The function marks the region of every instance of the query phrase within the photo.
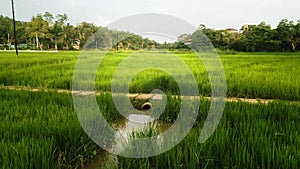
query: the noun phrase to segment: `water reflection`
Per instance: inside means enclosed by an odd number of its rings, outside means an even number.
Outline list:
[[[115,140],[116,144],[112,146],[112,151],[117,152],[121,152],[123,151],[129,146],[130,142],[130,138],[132,138],[133,133],[141,133],[145,131],[151,127],[158,134],[166,130],[167,130],[170,125],[166,123],[156,120],[152,116],[140,114],[128,114],[130,115],[126,118],[121,119],[116,122],[113,126],[116,130]],[[110,168],[117,168],[118,163],[117,158],[117,156],[106,151],[102,151],[99,155],[95,161],[90,165],[84,168],[87,169]]]

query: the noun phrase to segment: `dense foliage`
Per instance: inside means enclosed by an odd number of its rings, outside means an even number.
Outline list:
[[[275,29],[272,29],[270,25],[267,25],[264,21],[257,25],[245,25],[239,30],[234,31],[230,30],[216,30],[208,28],[207,29],[204,25],[200,25],[198,30],[191,35],[186,36],[187,38],[191,38],[193,42],[192,45],[194,49],[198,48],[193,45],[199,45],[195,42],[197,42],[203,33],[210,39],[215,48],[223,50],[231,50],[247,52],[271,52],[278,51],[282,52],[291,51],[300,51],[300,20],[296,23],[284,19],[283,18]]]
[[[37,49],[41,50],[46,49],[63,49],[67,50],[72,49],[82,49],[86,45],[87,48],[102,49],[130,49],[153,48],[159,46],[156,42],[131,33],[114,30],[110,30],[104,27],[94,25],[93,23],[82,22],[76,26],[70,25],[67,14],[59,14],[54,17],[50,12],[46,12],[43,14],[39,14],[33,17],[30,22],[17,21],[16,24],[18,44],[21,49]],[[0,15],[0,49],[10,49],[14,47],[13,28],[12,26],[13,22],[11,18]]]
[[[82,49],[85,44],[87,48],[102,49],[128,49],[135,50],[148,48],[161,48],[173,50],[180,49],[189,50],[190,48],[198,50],[199,45],[203,46],[212,43],[215,48],[222,50],[231,50],[248,52],[295,51],[300,51],[300,22],[295,23],[285,19],[281,20],[275,29],[263,22],[257,25],[245,25],[239,30],[230,29],[220,30],[216,30],[208,28],[204,25],[200,25],[197,31],[191,34],[183,34],[178,37],[178,41],[173,44],[167,43],[161,44],[152,40],[131,33],[107,29],[106,27],[96,26],[92,23],[83,22],[75,26],[69,24],[68,17],[66,14],[59,14],[54,17],[50,12],[43,13],[33,17],[30,22],[17,21],[17,37],[20,49],[63,49],[67,50],[72,49]],[[0,49],[10,49],[14,47],[12,19],[0,15]],[[209,38],[203,38],[204,34]]]

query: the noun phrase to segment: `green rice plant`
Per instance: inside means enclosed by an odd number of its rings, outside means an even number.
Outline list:
[[[194,127],[183,141],[172,149],[157,156],[140,159],[131,159],[118,156],[117,161],[118,168],[298,168],[300,154],[298,150],[300,139],[298,130],[300,118],[300,105],[287,102],[277,102],[266,104],[250,104],[241,102],[233,103],[227,103],[221,122],[212,137],[206,142],[202,144],[197,142],[211,102],[201,97],[198,117]],[[73,108],[70,94],[51,92],[36,92],[0,90],[1,101],[0,106],[0,130],[1,136],[0,145],[1,149],[0,160],[1,168],[78,168],[87,164],[103,150],[89,139],[80,126]],[[121,117],[114,107],[110,94],[103,94],[96,98],[104,117],[111,123]],[[180,100],[168,95],[167,108],[159,119],[163,121],[172,122],[177,118],[176,112],[180,109]],[[160,134],[153,131],[147,134]]]
[[[246,103],[239,102],[237,103],[227,103],[223,117],[217,129],[211,138],[203,144],[198,143],[198,138],[200,134],[204,119],[202,118],[197,119],[198,123],[183,141],[172,149],[160,155],[143,159],[132,159],[118,156],[118,163],[121,168],[212,168],[298,168],[300,154],[297,148],[300,144],[299,134],[298,130],[300,118],[299,114],[300,104],[291,104],[284,102],[277,102],[266,105],[262,104],[255,105]],[[206,109],[210,106],[209,101],[202,102],[201,98],[202,107]],[[206,116],[207,112],[200,111],[199,116]]]
[[[0,162],[0,168],[6,169],[11,168],[78,168],[84,165],[97,156],[98,152],[102,151],[85,133],[81,127],[74,111],[72,99],[70,94],[51,92],[43,92],[11,91],[2,89],[0,92],[1,103],[0,104],[0,131],[1,135],[0,144],[1,149]],[[106,104],[107,107],[101,106],[104,117],[111,122],[119,117],[117,111],[113,112],[113,108],[107,106],[113,101],[109,101],[110,96],[103,94],[97,98],[99,104]]]
[[[198,138],[210,107],[210,101],[201,97],[199,113],[193,128],[184,140],[172,149],[157,156],[140,159],[131,159],[117,156],[117,168],[271,168],[299,168],[300,156],[299,150],[300,138],[298,130],[300,122],[300,104],[287,101],[276,101],[268,104],[227,103],[221,121],[212,137],[206,142],[202,144],[198,143]],[[76,116],[71,95],[67,93],[49,92],[35,92],[0,89],[0,151],[0,168],[4,169],[13,168],[80,168],[91,162],[103,150],[94,143],[83,130]],[[242,53],[228,54],[221,54],[221,58],[226,74],[228,89],[228,96],[233,97],[280,99],[284,100],[300,100],[300,84],[298,67],[300,60],[299,53]],[[39,53],[23,53],[16,59],[12,53],[0,52],[0,85],[5,86],[36,87],[44,89],[71,89],[73,71],[79,52]],[[173,95],[179,95],[178,86],[172,76],[160,70],[149,69],[138,74],[130,82],[130,92],[135,93],[151,92],[155,88],[163,89],[167,96],[168,101],[164,113],[160,116],[159,121],[167,122],[169,127],[177,118],[182,101]],[[122,52],[117,53],[109,52],[101,64],[97,73],[95,88],[102,93],[96,99],[103,116],[111,125],[122,117],[115,107],[110,91],[113,73],[121,62],[132,53]],[[188,65],[197,80],[200,96],[210,96],[210,81],[204,66],[199,60],[198,56],[192,53],[175,53],[179,58]],[[96,55],[91,58],[83,58],[87,64],[100,58]],[[149,135],[159,134],[150,129]],[[122,78],[118,84],[121,88],[123,84]],[[122,108],[127,111],[128,107],[124,104]],[[182,82],[186,75],[182,73]],[[165,53],[160,53],[162,60]],[[93,82],[86,82],[82,85],[90,84]],[[187,80],[186,85],[191,84]]]
[[[226,75],[228,92],[228,96],[233,97],[258,98],[278,99],[287,100],[300,100],[300,90],[298,86],[300,85],[298,65],[300,61],[299,53],[239,53],[231,54],[221,53],[220,56]],[[13,53],[0,52],[0,84],[6,86],[22,86],[43,88],[64,89],[71,89],[73,71],[80,52],[39,53],[22,53],[19,58],[14,57]],[[146,93],[150,92],[155,88],[160,88],[165,90],[174,94],[178,94],[178,86],[172,77],[168,74],[159,70],[148,69],[139,73],[130,83],[130,92],[135,93]],[[108,52],[103,59],[99,67],[96,78],[95,85],[95,90],[106,92],[111,90],[111,81],[115,71],[120,63],[133,53],[127,52]],[[204,96],[210,96],[210,81],[206,69],[196,54],[189,52],[185,53],[173,53],[179,58],[189,67],[194,75],[199,87],[200,94]],[[83,63],[95,62],[100,60],[99,54],[94,54],[82,59]],[[140,57],[155,54],[159,56],[164,64],[164,56],[167,53],[153,53],[145,51],[139,53]],[[120,79],[120,87],[125,83]],[[189,85],[187,80],[184,84]],[[92,84],[94,81],[86,82]],[[187,76],[182,73],[182,77]],[[95,72],[86,72],[90,74]]]

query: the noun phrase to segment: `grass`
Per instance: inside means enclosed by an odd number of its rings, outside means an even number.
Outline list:
[[[59,94],[55,92],[40,92],[38,93],[22,91],[18,91],[0,90],[0,96],[1,100],[0,107],[0,131],[1,135],[0,146],[1,151],[0,156],[0,168],[4,169],[13,168],[47,168],[51,169],[56,168],[78,168],[87,163],[96,156],[101,149],[87,136],[81,127],[77,119],[76,113],[74,112],[72,98],[70,94]],[[109,121],[113,121],[118,118],[116,113],[110,113],[115,110],[108,107],[102,107],[104,117]],[[97,99],[99,104],[107,103],[110,97],[103,95]]]
[[[300,145],[300,136],[298,130],[300,118],[299,113],[300,109],[299,105],[291,105],[283,102],[273,103],[266,105],[261,104],[257,105],[253,105],[244,103],[227,103],[223,117],[217,129],[211,138],[206,142],[202,144],[197,143],[200,135],[202,123],[205,118],[209,102],[207,101],[200,106],[204,109],[198,113],[201,118],[197,119],[198,124],[194,128],[182,142],[172,149],[165,153],[154,157],[139,159],[126,158],[118,156],[118,168],[141,168],[145,169],[152,168],[262,168],[266,169],[283,168],[297,168],[299,164],[300,154],[298,150]]]
[[[196,124],[192,130],[184,140],[174,148],[163,154],[153,157],[141,159],[132,159],[118,156],[118,168],[125,168],[298,168],[300,154],[298,150],[300,145],[300,136],[298,130],[300,126],[300,105],[286,102],[278,102],[267,104],[259,104],[255,105],[241,102],[226,104],[223,117],[216,131],[210,139],[203,144],[198,144],[198,138],[210,104],[209,100],[201,99],[201,106]],[[79,168],[85,165],[97,155],[101,148],[95,145],[82,130],[72,106],[71,95],[53,92],[35,92],[0,90],[1,101],[0,106],[1,111],[0,118],[2,122],[0,128],[1,132],[0,148],[1,146],[0,165],[2,169],[13,168]],[[110,95],[103,95],[97,97],[98,105],[107,105],[100,107],[105,118],[112,122],[121,117],[114,108]],[[165,112],[160,118],[163,121],[173,122],[180,107],[180,101],[170,97]]]
[[[233,97],[264,98],[280,99],[288,101],[278,101],[267,104],[227,103],[221,121],[212,137],[206,142],[202,144],[197,142],[211,102],[201,97],[201,101],[199,113],[193,128],[184,140],[172,149],[158,156],[140,159],[133,159],[117,156],[117,168],[260,168],[264,169],[283,168],[298,168],[300,161],[300,134],[298,130],[300,126],[300,105],[289,101],[290,100],[300,101],[300,83],[298,66],[300,62],[300,53],[222,53],[221,58],[225,71],[228,84],[228,95]],[[74,111],[71,94],[54,92],[32,92],[0,89],[0,169],[55,168],[80,168],[90,163],[103,149],[99,147],[85,134],[78,120]],[[12,53],[0,52],[0,84],[6,86],[11,85],[43,88],[64,89],[71,89],[73,69],[78,56],[80,52],[38,53],[22,53],[17,59]],[[168,93],[168,101],[164,113],[160,116],[160,120],[171,124],[176,120],[180,107],[181,101],[169,95],[178,93],[178,86],[171,76],[162,71],[150,69],[139,73],[130,83],[130,93],[149,92],[158,87]],[[128,52],[110,53],[103,60],[97,73],[96,84],[96,89],[103,92],[110,91],[111,81],[114,72],[119,64],[131,54]],[[179,58],[189,66],[197,81],[201,95],[210,96],[210,83],[205,69],[197,57],[191,53],[175,53]],[[107,121],[111,124],[122,117],[115,108],[110,93],[103,93],[96,99],[100,110]],[[135,136],[141,137],[158,134],[150,129],[148,133]],[[96,60],[100,58],[96,55],[86,59],[86,63]],[[138,108],[142,103],[138,101],[131,101]],[[162,60],[165,53],[161,53]]]
[[[235,54],[220,54],[226,75],[228,91],[228,96],[234,97],[280,99],[285,100],[300,100],[300,88],[299,69],[296,69],[300,63],[300,53],[237,53]],[[0,55],[0,84],[7,86],[11,85],[16,86],[25,86],[43,88],[66,89],[71,89],[73,71],[79,52],[40,53],[23,53],[17,58],[11,53],[2,52]],[[148,70],[139,73],[132,81],[130,85],[130,92],[135,93],[151,92],[152,89],[159,88],[166,90],[172,93],[178,93],[178,86],[171,76],[162,71],[154,70]],[[97,73],[95,88],[99,91],[111,91],[111,80],[114,72],[120,63],[130,55],[129,51],[117,53],[109,52],[102,61]],[[197,56],[192,53],[177,53],[176,55],[189,66],[196,79],[201,95],[206,96],[210,96],[210,82],[205,68]],[[91,58],[86,58],[86,62],[99,60],[99,57],[96,55]],[[164,61],[164,53],[160,53],[162,61]],[[120,80],[120,85],[124,84]]]

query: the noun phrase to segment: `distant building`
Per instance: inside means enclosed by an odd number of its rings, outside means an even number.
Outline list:
[[[192,39],[186,39],[182,42],[186,45],[190,45],[192,43]]]
[[[75,43],[72,43],[72,45],[73,49],[80,50],[80,41],[81,40],[77,39],[73,42]]]
[[[80,49],[80,45],[76,44],[72,44],[73,49],[79,50]]]
[[[228,28],[224,30],[228,32],[231,33],[239,33],[239,30],[232,28]]]
[[[249,25],[248,24],[244,24],[242,27],[241,31],[244,31],[242,32],[247,31],[249,30]]]

